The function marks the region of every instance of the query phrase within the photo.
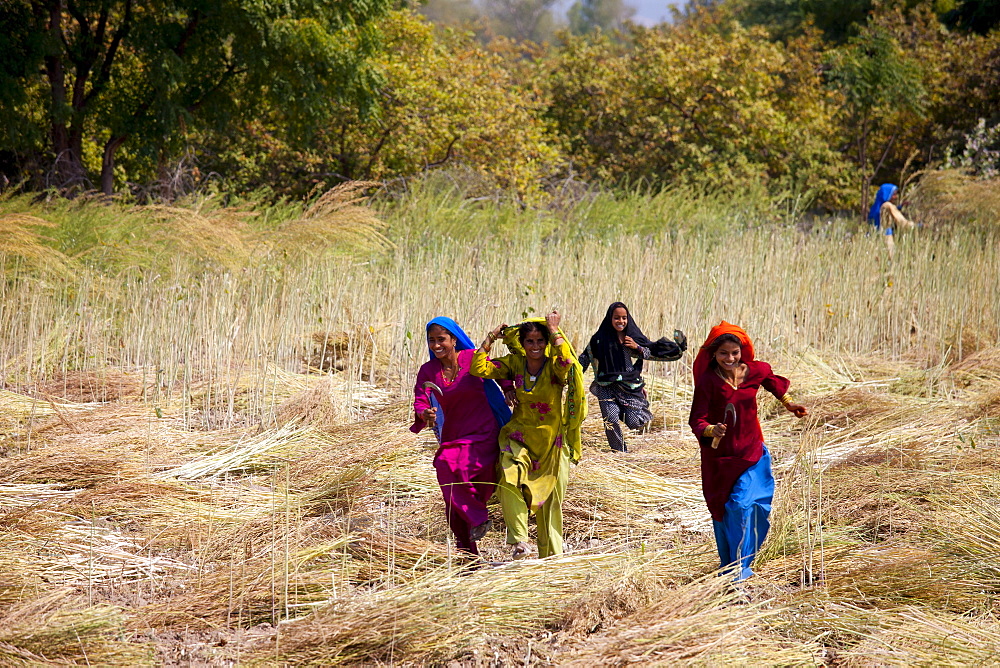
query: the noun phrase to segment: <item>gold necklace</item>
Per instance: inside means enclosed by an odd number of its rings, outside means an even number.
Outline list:
[[[458,372],[462,369],[458,364],[454,367],[446,367],[442,363],[442,378],[446,384],[450,385],[457,377]],[[449,373],[451,374],[451,378],[449,378]]]
[[[734,383],[727,378],[723,373],[719,367],[715,368],[716,373],[724,382],[735,390],[739,390],[739,382]]]

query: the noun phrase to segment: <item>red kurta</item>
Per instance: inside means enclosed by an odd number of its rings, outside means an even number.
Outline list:
[[[758,389],[762,387],[780,399],[786,394],[790,383],[788,379],[773,373],[769,363],[749,360],[746,376],[738,389],[734,389],[716,373],[714,365],[704,372],[696,384],[689,423],[701,446],[701,464],[703,492],[713,520],[722,521],[725,505],[738,478],[762,457],[763,449],[763,436],[758,418],[756,397]],[[725,422],[725,408],[730,402],[735,407],[736,425],[730,425],[725,436],[720,441],[718,449],[711,448],[712,438],[703,436],[709,426]]]

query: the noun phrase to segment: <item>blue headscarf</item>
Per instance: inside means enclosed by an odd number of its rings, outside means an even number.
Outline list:
[[[511,411],[507,405],[502,391],[496,382],[492,380],[484,379],[484,388],[490,407],[499,426],[504,426],[511,418]],[[476,348],[475,344],[455,321],[448,317],[435,317],[426,324],[426,332],[434,325],[444,328],[456,338],[456,351]],[[436,431],[439,436],[442,432],[445,418],[443,410],[438,410],[436,420]],[[440,405],[433,391],[430,395],[431,402],[434,407],[440,409]],[[429,355],[431,360],[435,359],[435,355],[429,349]]]
[[[884,203],[890,200],[893,195],[899,188],[893,184],[887,183],[880,186],[873,204],[868,213],[868,220],[876,229],[880,229],[881,225],[881,208]]]

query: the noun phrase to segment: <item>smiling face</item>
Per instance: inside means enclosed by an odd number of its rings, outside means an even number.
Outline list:
[[[714,359],[720,368],[724,371],[734,371],[739,366],[741,358],[741,345],[730,341],[726,341],[720,345],[714,355]]]
[[[457,340],[449,331],[437,325],[433,325],[428,329],[427,336],[428,347],[437,359],[449,358],[454,353]]]
[[[628,323],[628,313],[626,309],[618,306],[612,313],[611,322],[614,329],[618,332],[624,331]]]
[[[533,360],[541,360],[544,356],[547,342],[541,331],[534,330],[527,333],[522,342],[527,358]]]

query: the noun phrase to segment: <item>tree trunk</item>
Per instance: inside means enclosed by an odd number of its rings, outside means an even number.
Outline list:
[[[82,144],[76,141],[73,132],[67,122],[70,112],[67,100],[64,60],[54,53],[46,56],[45,61],[46,76],[49,82],[52,112],[50,134],[54,156],[53,168],[47,181],[58,188],[63,189],[84,184],[86,177],[82,162]],[[56,45],[63,40],[62,27],[63,2],[56,0],[48,5],[48,27],[49,37]]]
[[[117,150],[126,139],[125,135],[111,137],[105,145],[102,159],[101,182],[101,189],[104,195],[110,196],[114,194],[114,157]]]

